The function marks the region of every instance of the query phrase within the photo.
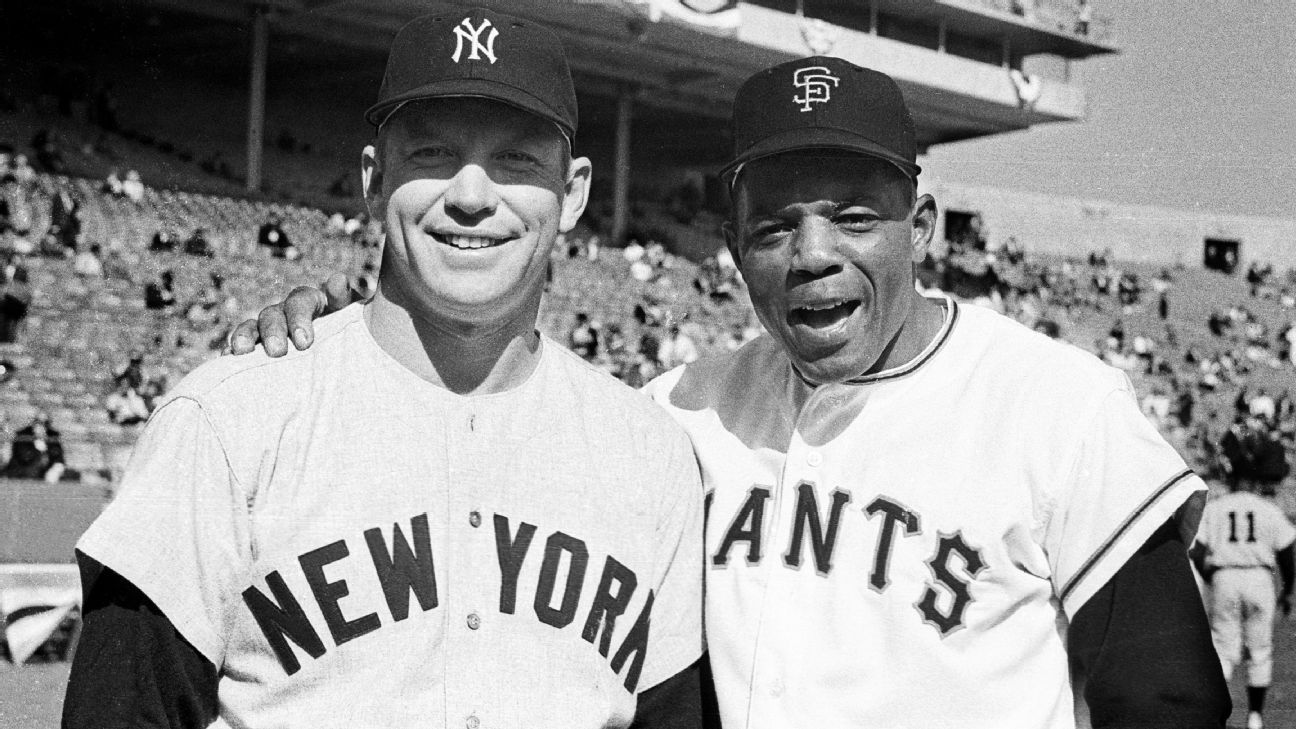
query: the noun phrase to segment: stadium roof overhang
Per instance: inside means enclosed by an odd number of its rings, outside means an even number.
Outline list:
[[[636,125],[666,140],[687,131],[701,162],[714,162],[724,155],[725,126],[733,93],[747,76],[769,65],[810,54],[794,15],[754,4],[741,3],[742,23],[724,34],[667,18],[655,23],[645,16],[642,4],[615,0],[476,0],[472,3],[533,18],[553,28],[564,40],[582,100],[582,116],[595,122],[611,115],[612,102],[601,113],[586,114],[587,99],[613,100],[625,93],[634,94]],[[1079,119],[1083,114],[1083,91],[1066,83],[1048,82],[1038,102],[1028,106],[1019,103],[1006,69],[896,42],[856,30],[840,29],[832,53],[895,75],[915,112],[920,146],[1023,129],[1044,122]],[[240,0],[131,0],[135,5],[223,20],[235,26],[246,26],[254,6],[271,10],[275,41],[286,36],[319,42],[298,45],[295,53],[316,53],[318,62],[327,63],[329,54],[343,47],[371,52],[380,60],[399,26],[429,8],[426,2],[407,0],[269,0],[257,3]],[[901,3],[897,0],[876,0],[877,6],[914,14],[940,14],[965,32],[1000,33],[1021,52],[1042,52],[1078,56],[1111,51],[1085,41],[1050,33],[1000,12],[996,15],[963,0],[927,0]]]

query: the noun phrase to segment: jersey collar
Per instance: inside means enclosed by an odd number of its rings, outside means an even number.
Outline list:
[[[853,385],[870,384],[903,377],[915,371],[932,358],[948,339],[959,317],[959,304],[948,295],[943,293],[937,296],[928,296],[928,298],[936,300],[943,309],[944,316],[941,328],[919,355],[902,365],[870,374],[848,379],[841,384]],[[792,365],[793,370],[802,382],[812,388],[820,386],[806,378]]]

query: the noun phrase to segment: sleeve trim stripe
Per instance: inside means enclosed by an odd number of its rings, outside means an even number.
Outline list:
[[[1069,596],[1080,583],[1105,556],[1129,529],[1134,524],[1158,501],[1173,490],[1175,486],[1193,475],[1193,470],[1186,468],[1165,482],[1151,494],[1136,508],[1086,561],[1063,587],[1059,596],[1062,601],[1066,601]]]

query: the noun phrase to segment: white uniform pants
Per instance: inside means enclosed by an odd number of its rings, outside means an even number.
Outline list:
[[[1276,601],[1276,593],[1272,573],[1266,568],[1224,568],[1215,572],[1211,581],[1212,593],[1210,612],[1210,620],[1214,645],[1221,662],[1226,679],[1231,678],[1233,670],[1245,658],[1248,665],[1248,686],[1270,686],[1272,670],[1272,640]]]

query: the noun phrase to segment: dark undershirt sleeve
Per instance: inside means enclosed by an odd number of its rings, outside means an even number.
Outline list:
[[[638,694],[636,714],[630,729],[702,729],[702,668],[705,663],[705,656],[674,676]]]
[[[198,729],[207,727],[217,718],[217,672],[214,666],[179,634],[174,626],[140,590],[119,575],[78,553],[84,590],[83,627],[71,669],[62,715],[62,729],[132,729],[139,728]]]
[[[1073,671],[1084,678],[1084,694],[1094,729],[1190,729],[1223,727],[1231,711],[1231,701],[1213,645],[1205,612],[1176,521],[1171,520],[1161,527],[1077,613],[1068,630],[1068,648]]]
[[[1296,576],[1296,561],[1293,554],[1293,544],[1275,552],[1281,584],[1281,596],[1288,596],[1291,594],[1293,585],[1293,577]]]

